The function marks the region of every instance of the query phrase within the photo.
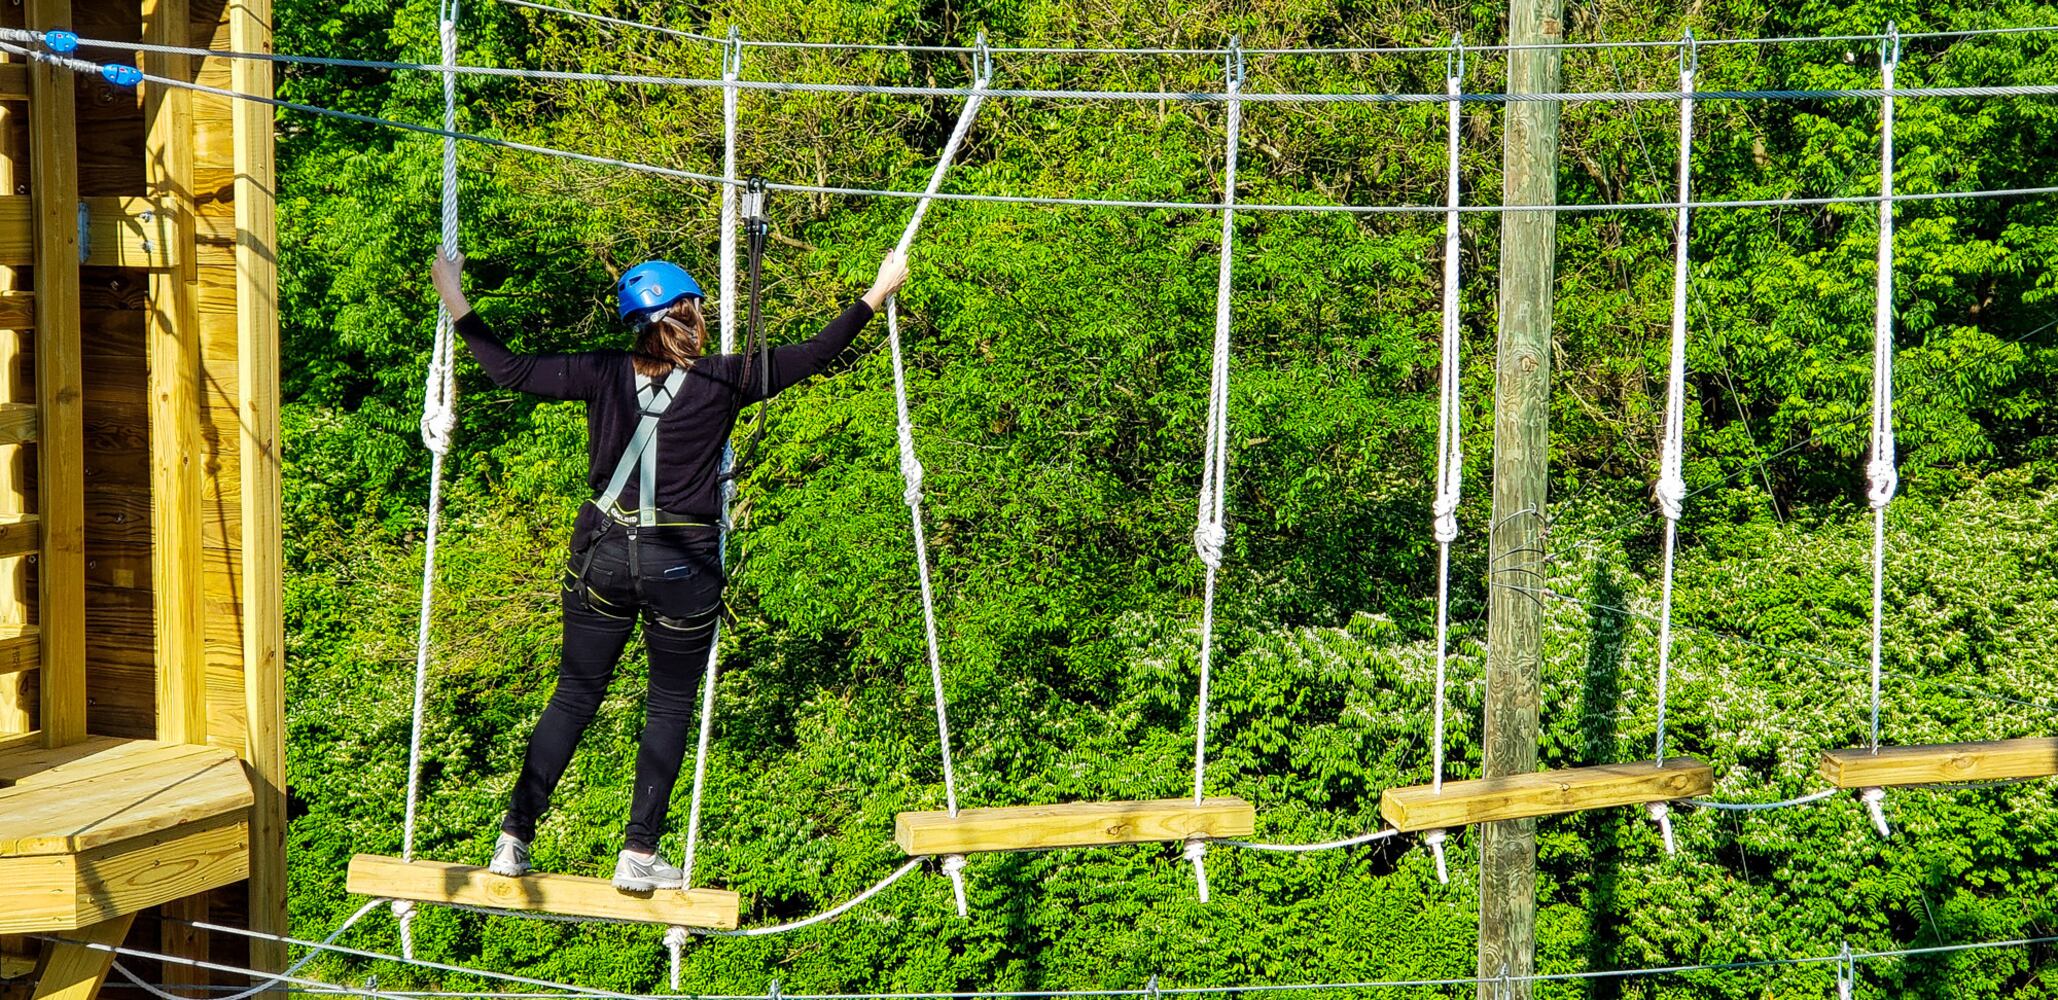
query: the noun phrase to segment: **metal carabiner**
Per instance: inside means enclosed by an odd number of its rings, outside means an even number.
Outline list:
[[[728,35],[723,47],[722,56],[722,72],[724,77],[740,76],[743,48],[738,27],[732,24],[729,29]]]
[[[1884,36],[1881,41],[1880,57],[1883,66],[1897,66],[1901,56],[1901,38],[1897,26],[1894,22],[1889,22]]]
[[[1466,70],[1465,54],[1462,33],[1454,32],[1451,42],[1450,50],[1446,55],[1446,79],[1462,79]]]
[[[1240,36],[1232,36],[1224,55],[1225,78],[1230,85],[1240,88],[1245,81],[1246,66],[1244,54],[1241,44]]]
[[[992,52],[985,33],[982,29],[976,35],[974,58],[977,78],[990,84],[993,77],[993,61]]]
[[[1698,73],[1698,42],[1692,29],[1688,28],[1684,33],[1679,54],[1680,68],[1683,75],[1692,76]]]

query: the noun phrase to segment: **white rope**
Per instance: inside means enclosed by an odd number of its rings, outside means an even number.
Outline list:
[[[431,471],[417,635],[416,665],[412,704],[407,788],[403,824],[403,860],[413,861],[420,789],[421,748],[429,667],[437,544],[440,532],[443,470],[455,421],[454,360],[454,320],[447,308],[439,305],[437,327],[425,384],[424,409],[420,424],[422,441],[431,454]],[[444,131],[441,204],[441,254],[447,259],[455,260],[459,252],[458,190],[456,137],[456,73],[444,73]],[[440,9],[439,34],[444,64],[455,65],[457,0],[444,0]],[[395,900],[392,908],[399,925],[403,954],[411,957],[413,905]]]
[[[243,1000],[275,989],[281,985],[298,981],[296,973],[322,955],[321,948],[314,948],[280,972],[252,987],[210,1000]],[[381,904],[383,900],[372,900],[362,906],[344,921],[320,943],[324,946],[331,945],[365,916]],[[161,1000],[191,1000],[191,998],[168,993],[149,984],[115,962],[117,971],[137,986]]]
[[[1244,849],[1280,853],[1311,853],[1363,845],[1391,838],[1401,832],[1391,826],[1368,833],[1331,841],[1300,844],[1285,844],[1229,839],[1215,839],[1213,843]]]
[[[830,909],[806,918],[781,924],[761,926],[730,931],[698,928],[688,928],[688,932],[699,936],[718,937],[756,937],[782,934],[807,928],[835,919],[883,891],[921,865],[922,857],[910,860],[891,874],[850,899]]]
[[[1233,45],[1227,60],[1228,70],[1224,184],[1210,386],[1204,432],[1204,451],[1194,541],[1196,552],[1206,569],[1199,641],[1199,673],[1196,705],[1193,800],[1198,805],[1204,800],[1206,745],[1211,698],[1212,644],[1217,577],[1226,536],[1225,526],[1231,314],[1237,159],[1242,113],[1240,94],[1244,77],[1243,55]],[[1192,864],[1199,901],[1209,901],[1209,884],[1205,867],[1206,840],[1197,838],[1187,840],[1183,856]]]
[[[1694,102],[1689,98],[1680,104],[1678,163],[1679,208],[1676,216],[1673,294],[1669,365],[1660,472],[1654,492],[1666,521],[1659,620],[1655,762],[1662,767],[1666,756],[1666,715],[1669,701],[1675,556],[1680,518],[1687,489],[1683,476],[1688,281],[1690,242],[1690,213],[1687,205],[1691,188],[1691,154]],[[1689,31],[1681,54],[1680,79],[1682,92],[1692,92],[1697,65],[1693,39]],[[1669,822],[1654,812],[1665,832],[1668,848],[1671,840]]]
[[[1872,562],[1872,609],[1870,693],[1870,747],[1876,754],[1880,744],[1880,725],[1885,515],[1898,487],[1893,426],[1893,296],[1893,141],[1895,73],[1900,53],[1900,42],[1891,23],[1881,49],[1882,84],[1888,95],[1882,101],[1881,198],[1879,202],[1873,370],[1873,406],[1868,498],[1874,514]]]
[[[720,660],[721,622],[717,614],[706,662],[700,710],[700,721],[681,867],[683,889],[691,889],[693,882],[713,718],[715,710]],[[737,187],[733,184],[722,185],[719,267],[719,351],[726,355],[734,350]],[[726,569],[726,545],[730,524],[729,511],[736,489],[730,476],[734,463],[734,446],[725,443],[721,464],[720,514],[717,520],[718,562]],[[733,180],[736,168],[737,91],[732,88],[724,93],[724,174]],[[740,64],[740,49],[732,45],[724,50],[724,79],[735,80]],[[677,991],[675,958],[673,991]],[[675,927],[671,931],[684,934],[683,928]],[[668,932],[667,943],[674,935]]]
[[[1461,106],[1452,101],[1447,115],[1447,211],[1445,220],[1442,333],[1433,533],[1439,545],[1437,616],[1437,654],[1435,672],[1432,745],[1433,763],[1432,790],[1439,794],[1443,785],[1447,672],[1450,546],[1460,533],[1456,515],[1460,500],[1462,476],[1459,399],[1460,317],[1460,148]],[[1461,91],[1464,69],[1462,36],[1454,36],[1447,66],[1446,92],[1455,95]]]

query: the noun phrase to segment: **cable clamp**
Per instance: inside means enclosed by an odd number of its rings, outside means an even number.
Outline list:
[[[1161,1000],[1159,986],[1159,976],[1154,972],[1147,982],[1144,989],[1145,997],[1149,1000]]]
[[[768,985],[766,1000],[782,1000],[782,989],[780,980],[776,979],[772,979]]]
[[[1855,984],[1855,961],[1848,940],[1842,944],[1836,968],[1838,999],[1843,1000],[1852,1000]]]
[[[1883,808],[1886,793],[1883,787],[1864,787],[1860,793],[1860,799],[1864,804],[1875,827],[1882,838],[1889,838],[1891,833]]]
[[[1210,887],[1205,865],[1207,846],[1206,839],[1197,835],[1186,839],[1183,854],[1184,858],[1192,864],[1196,881],[1199,902],[1206,903],[1210,901]]]
[[[1447,835],[1447,830],[1439,828],[1426,831],[1423,838],[1424,845],[1428,846],[1434,858],[1439,882],[1443,884],[1449,884],[1447,860],[1444,845]]]
[[[100,74],[111,85],[126,89],[134,88],[143,81],[143,74],[137,67],[119,64],[105,64],[100,67]]]
[[[940,868],[951,881],[957,912],[962,919],[969,916],[966,883],[963,873],[968,859],[962,854],[950,854],[943,857]]]
[[[75,32],[61,29],[53,29],[43,33],[41,40],[44,46],[51,52],[61,54],[70,54],[75,52],[79,45],[79,37]]]
[[[1658,826],[1667,855],[1676,855],[1676,844],[1670,816],[1669,803],[1661,801],[1646,804],[1646,810],[1650,817]]]
[[[767,183],[762,176],[754,175],[745,180],[743,210],[746,232],[753,235],[762,235],[766,232],[765,207]]]

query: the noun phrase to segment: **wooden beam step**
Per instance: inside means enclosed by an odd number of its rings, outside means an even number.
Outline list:
[[[2040,737],[2000,741],[1890,747],[1829,751],[1823,756],[1819,772],[1839,788],[1856,788],[2023,779],[2058,775],[2058,737]]]
[[[0,446],[31,443],[36,440],[39,426],[39,408],[33,404],[13,402],[0,403]]]
[[[896,817],[896,843],[911,856],[921,856],[1179,841],[1194,838],[1248,837],[1255,829],[1253,806],[1239,798],[1208,798],[1197,804],[1190,798],[1120,802],[1089,802],[960,810],[955,817],[944,811],[904,812]]]
[[[355,855],[348,866],[347,891],[357,895],[510,910],[548,912],[553,914],[727,930],[737,927],[741,903],[737,893],[721,889],[663,890],[639,895],[618,891],[608,879],[541,873],[515,878],[496,875],[484,868],[429,861],[407,862],[384,856]]]
[[[29,99],[28,64],[21,62],[0,63],[0,101],[25,101]]]
[[[37,553],[41,544],[40,522],[37,514],[30,513],[15,514],[0,514],[0,558],[23,556]]]
[[[1439,793],[1430,785],[1389,789],[1382,795],[1381,812],[1386,821],[1403,832],[1460,827],[1480,823],[1675,800],[1704,795],[1712,791],[1713,777],[1710,766],[1689,758],[1673,758],[1660,765],[1649,761],[1547,771],[1499,778],[1446,782]]]
[[[0,624],[0,676],[36,669],[40,666],[40,638],[36,626],[21,624]]]
[[[29,331],[34,329],[34,293],[30,291],[10,290],[0,290],[0,330]]]

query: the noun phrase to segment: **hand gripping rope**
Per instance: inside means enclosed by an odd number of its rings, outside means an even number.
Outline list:
[[[1882,85],[1886,92],[1881,110],[1881,199],[1878,204],[1878,236],[1873,357],[1871,448],[1868,499],[1873,512],[1869,747],[1877,754],[1880,740],[1885,515],[1898,487],[1893,424],[1893,178],[1894,162],[1893,139],[1895,74],[1900,55],[1900,37],[1891,22],[1880,50]],[[1861,799],[1882,838],[1891,835],[1883,810],[1884,790],[1878,787],[1861,790]]]
[[[895,392],[899,465],[904,482],[903,498],[909,508],[917,558],[918,577],[923,608],[925,640],[931,675],[948,812],[955,817],[958,807],[932,590],[921,511],[923,470],[914,448],[905,379],[896,296],[887,301],[888,337]],[[991,57],[985,53],[985,35],[979,34],[981,56],[976,61],[978,76],[927,185],[895,249],[905,255],[921,224],[981,106],[992,73]],[[960,917],[969,915],[962,872],[965,861],[961,854],[945,857],[942,870],[949,876]]]
[[[1204,433],[1204,454],[1194,542],[1197,555],[1206,568],[1200,637],[1193,798],[1197,806],[1203,799],[1206,758],[1206,740],[1210,701],[1212,638],[1217,575],[1225,542],[1226,468],[1228,447],[1229,378],[1234,220],[1237,160],[1241,121],[1241,92],[1245,78],[1245,64],[1238,40],[1233,39],[1225,63],[1227,86],[1224,191],[1210,388]],[[1209,901],[1209,885],[1205,868],[1206,841],[1201,837],[1188,838],[1182,855],[1192,864],[1200,902]]]
[[[705,779],[718,682],[721,621],[717,614],[705,669],[694,768],[681,864],[683,890],[692,888],[705,788]],[[721,187],[721,231],[719,248],[719,350],[725,354],[733,350],[735,339],[737,184],[725,182]],[[720,515],[717,519],[718,562],[726,567],[726,544],[730,525],[729,508],[736,489],[730,476],[735,460],[734,446],[725,444],[721,467]],[[732,85],[724,90],[724,177],[733,181],[736,175],[737,89]],[[676,925],[668,928],[663,938],[668,955],[671,991],[678,992],[683,949],[689,929]],[[733,84],[739,76],[742,50],[735,28],[723,50],[723,80]]]
[[[1432,751],[1432,789],[1440,794],[1443,785],[1448,642],[1450,546],[1460,534],[1457,518],[1462,478],[1462,458],[1460,432],[1460,212],[1461,185],[1459,156],[1462,107],[1455,99],[1447,104],[1447,208],[1445,220],[1441,363],[1433,532],[1439,546],[1437,614],[1437,651],[1434,688]],[[1446,92],[1453,97],[1461,93],[1465,65],[1462,35],[1454,35],[1446,62]],[[1435,858],[1439,882],[1448,883],[1448,866],[1444,851],[1445,830],[1431,830],[1423,838]]]
[[[439,537],[443,471],[454,425],[454,318],[439,304],[436,334],[426,377],[421,436],[432,457],[418,631],[403,838],[403,860],[413,861],[420,780],[421,744],[429,663],[437,542]],[[456,138],[446,133],[442,148],[441,255],[453,261],[459,254],[458,182]],[[439,34],[443,63],[448,66],[456,64],[458,0],[442,0],[439,9]],[[391,906],[399,924],[403,955],[412,958],[411,924],[416,909],[412,902],[396,900]],[[443,74],[445,133],[456,132],[456,73]]]
[[[1691,166],[1694,101],[1690,96],[1681,100],[1678,154],[1678,208],[1676,218],[1670,353],[1660,472],[1654,491],[1666,523],[1664,543],[1659,624],[1655,761],[1662,767],[1667,751],[1666,719],[1672,644],[1672,616],[1678,525],[1687,491],[1683,473],[1686,356],[1690,230]],[[1699,52],[1692,31],[1685,33],[1680,56],[1680,91],[1689,95],[1693,92]],[[1658,827],[1668,855],[1676,851],[1668,802],[1647,803],[1647,811]]]

